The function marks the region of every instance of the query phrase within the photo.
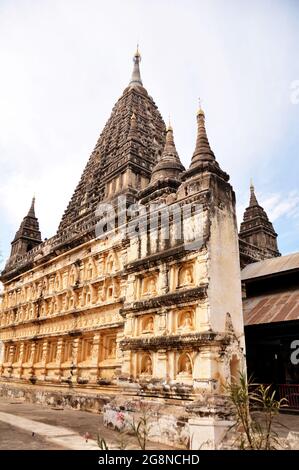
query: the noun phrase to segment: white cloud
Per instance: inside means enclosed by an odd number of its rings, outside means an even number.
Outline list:
[[[294,190],[287,193],[278,193],[272,194],[268,196],[263,200],[262,204],[267,213],[271,221],[274,222],[278,219],[284,217],[296,219],[299,217],[299,190]]]

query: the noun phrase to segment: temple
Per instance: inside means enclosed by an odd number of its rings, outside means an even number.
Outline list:
[[[235,207],[235,195],[227,174],[218,163],[207,137],[205,112],[200,108],[197,113],[197,135],[194,152],[187,170],[182,164],[176,149],[172,125],[166,126],[156,105],[144,87],[140,72],[141,57],[138,49],[134,55],[132,78],[115,105],[90,157],[54,236],[42,242],[33,203],[13,241],[11,254],[1,275],[4,289],[0,318],[0,338],[4,345],[0,386],[8,393],[27,396],[49,403],[57,402],[86,409],[103,409],[106,422],[113,425],[120,408],[130,414],[144,401],[155,411],[159,425],[153,431],[152,439],[196,449],[202,446],[215,447],[232,420],[224,385],[237,378],[238,372],[246,368],[240,268],[268,258],[279,256],[274,228],[256,198],[252,186],[250,202],[238,235]]]

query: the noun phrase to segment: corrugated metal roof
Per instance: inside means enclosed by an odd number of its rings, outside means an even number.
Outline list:
[[[294,320],[299,320],[299,288],[280,293],[261,295],[243,300],[243,305],[244,321],[245,325],[250,325]]]
[[[257,262],[247,265],[241,272],[241,280],[247,280],[276,273],[287,271],[295,269],[299,269],[299,252],[292,254],[274,258],[269,259]]]

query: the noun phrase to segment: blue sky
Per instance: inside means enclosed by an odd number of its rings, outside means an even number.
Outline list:
[[[5,258],[8,254],[11,240],[30,204],[34,192],[37,199],[36,208],[43,236],[48,238],[55,233],[60,219],[92,149],[116,101],[129,81],[132,67],[132,55],[138,40],[142,56],[142,77],[145,86],[156,102],[166,121],[170,112],[178,151],[185,166],[189,166],[196,139],[196,112],[200,95],[206,114],[206,124],[211,145],[222,168],[229,173],[237,196],[238,222],[249,199],[249,181],[253,178],[258,199],[268,212],[279,235],[279,246],[282,254],[299,250],[298,230],[299,226],[299,134],[298,130],[299,106],[299,1],[199,0],[106,1],[102,0],[0,0],[0,215],[1,221],[0,248]]]

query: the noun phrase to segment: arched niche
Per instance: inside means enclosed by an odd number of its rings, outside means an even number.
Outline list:
[[[141,329],[142,333],[152,333],[154,330],[154,319],[153,315],[149,315],[144,317],[141,319]]]
[[[193,266],[189,264],[190,265],[185,265],[181,267],[180,268],[178,274],[178,287],[186,287],[194,285],[194,281]]]
[[[191,378],[193,374],[193,367],[192,360],[189,354],[187,353],[183,353],[179,355],[177,365],[178,376],[182,376],[187,378]]]
[[[194,329],[194,314],[192,310],[183,310],[178,313],[177,320],[177,326],[179,330],[184,331],[189,331]]]
[[[149,354],[144,354],[141,356],[140,365],[140,373],[141,375],[152,376],[153,372],[152,361],[151,355]]]

